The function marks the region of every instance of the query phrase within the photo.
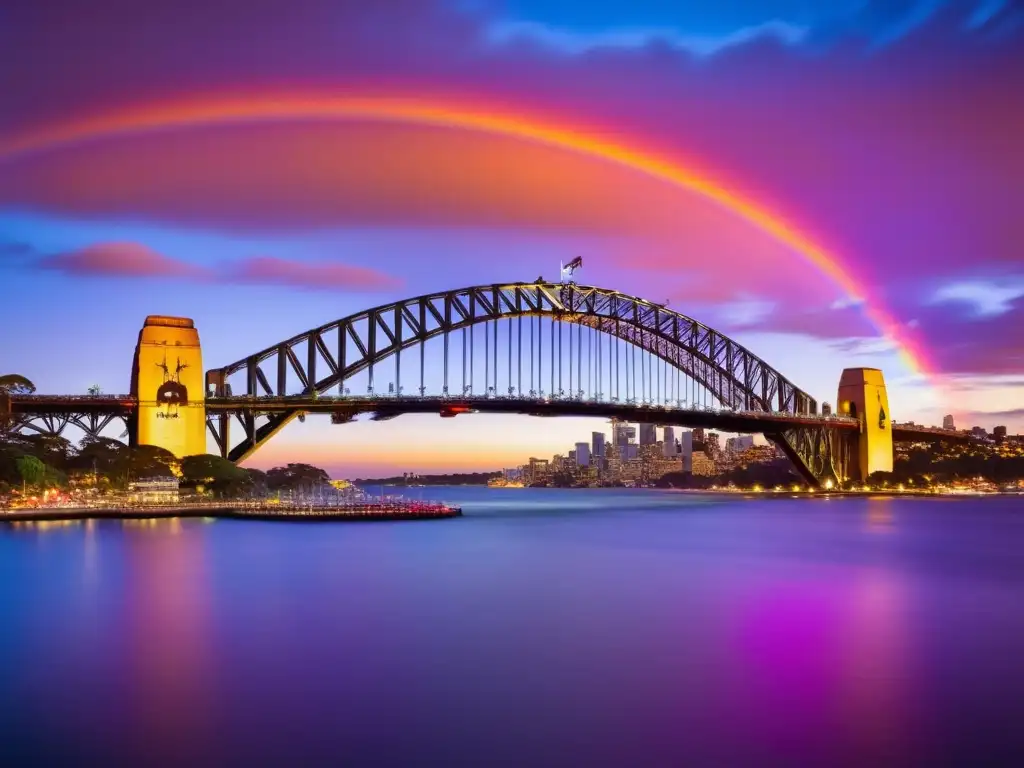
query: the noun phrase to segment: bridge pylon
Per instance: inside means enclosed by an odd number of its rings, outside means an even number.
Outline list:
[[[129,440],[134,445],[154,445],[165,449],[179,457],[206,453],[206,412],[201,347],[198,333],[191,319],[154,315],[146,318],[138,339],[132,370],[131,393],[138,401],[137,411],[129,427]]]
[[[889,406],[886,387],[882,371],[874,368],[848,368],[843,371],[838,388],[837,403],[840,414],[857,418],[860,422],[860,429],[856,441],[856,449],[851,452],[847,470],[849,478],[865,482],[874,472],[893,472],[893,439]]]

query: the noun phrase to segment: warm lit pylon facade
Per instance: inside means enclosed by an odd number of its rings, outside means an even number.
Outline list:
[[[199,336],[192,319],[162,316],[148,316],[140,333],[133,364],[131,393],[139,402],[136,420],[131,436],[134,443],[161,447],[180,457],[206,453],[206,418],[204,392],[204,376]]]
[[[847,470],[848,477],[863,482],[874,472],[891,472],[893,468],[893,442],[890,412],[882,370],[871,368],[850,368],[843,371],[839,384],[837,400],[840,414],[854,416],[860,420],[860,432],[855,449],[851,453]]]

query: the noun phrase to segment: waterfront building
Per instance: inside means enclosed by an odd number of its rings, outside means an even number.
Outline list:
[[[129,483],[128,498],[130,502],[145,504],[160,503],[173,503],[179,501],[179,481],[176,477],[168,478],[144,478]]]
[[[639,426],[639,445],[652,445],[657,442],[656,425],[641,423]]]
[[[943,419],[943,429],[950,430],[955,430],[955,423],[953,415],[945,415]]]
[[[525,468],[525,481],[528,483],[534,483],[546,481],[551,473],[550,464],[548,460],[530,457],[528,465]]]
[[[591,463],[590,447],[588,443],[584,442],[576,443],[575,449],[576,465],[579,467],[589,467]]]

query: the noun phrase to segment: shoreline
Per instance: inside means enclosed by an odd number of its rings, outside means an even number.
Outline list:
[[[197,508],[191,507],[149,508],[56,508],[25,510],[0,510],[0,522],[57,522],[99,520],[222,519],[286,522],[365,522],[449,519],[462,516],[461,507],[446,507],[429,510],[401,511],[385,509],[360,512],[330,511],[315,513],[308,511],[308,507],[285,509],[278,511],[256,510],[250,511],[231,505]]]

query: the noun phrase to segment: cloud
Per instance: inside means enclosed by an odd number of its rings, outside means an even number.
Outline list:
[[[255,257],[231,261],[213,266],[201,266],[169,257],[137,242],[100,243],[81,249],[40,259],[34,264],[37,268],[60,272],[69,276],[141,279],[152,278],[165,278],[233,284],[266,285],[311,290],[379,291],[401,287],[401,281],[373,269],[334,262],[315,262],[295,261],[269,257]]]
[[[847,351],[868,354],[889,350],[879,348],[878,344],[889,344],[885,339],[878,339],[879,332],[865,316],[862,306],[858,304],[835,307],[818,303],[808,297],[792,297],[789,301],[773,303],[769,308],[767,300],[755,301],[750,304],[763,310],[758,315],[729,315],[728,304],[721,321],[723,329],[738,331],[762,331],[795,334],[848,345]],[[719,312],[715,307],[709,307],[710,312]]]
[[[290,261],[268,257],[257,257],[234,263],[228,267],[223,276],[226,282],[283,286],[312,290],[382,291],[400,288],[403,282],[389,275],[368,268],[328,262],[311,263]]]
[[[638,49],[664,47],[685,52],[698,57],[709,57],[726,50],[748,44],[754,41],[771,40],[786,45],[795,45],[806,38],[809,29],[779,20],[774,20],[751,26],[742,27],[720,35],[695,35],[668,28],[623,28],[593,32],[554,27],[543,23],[530,21],[497,21],[486,30],[486,38],[491,45],[510,46],[525,43],[533,43],[550,50],[567,55],[578,55],[602,49]]]
[[[79,250],[48,256],[39,261],[37,266],[43,269],[57,271],[71,276],[96,277],[100,276],[137,278],[156,277],[189,278],[203,277],[209,275],[205,269],[167,257],[142,244],[129,242],[111,242],[95,244]]]
[[[933,303],[941,304],[948,303],[965,304],[972,308],[974,316],[984,318],[997,316],[1005,314],[1013,309],[1013,302],[1024,295],[1024,280],[1016,283],[1000,284],[983,281],[967,281],[950,284],[942,287],[936,291],[932,298]]]

